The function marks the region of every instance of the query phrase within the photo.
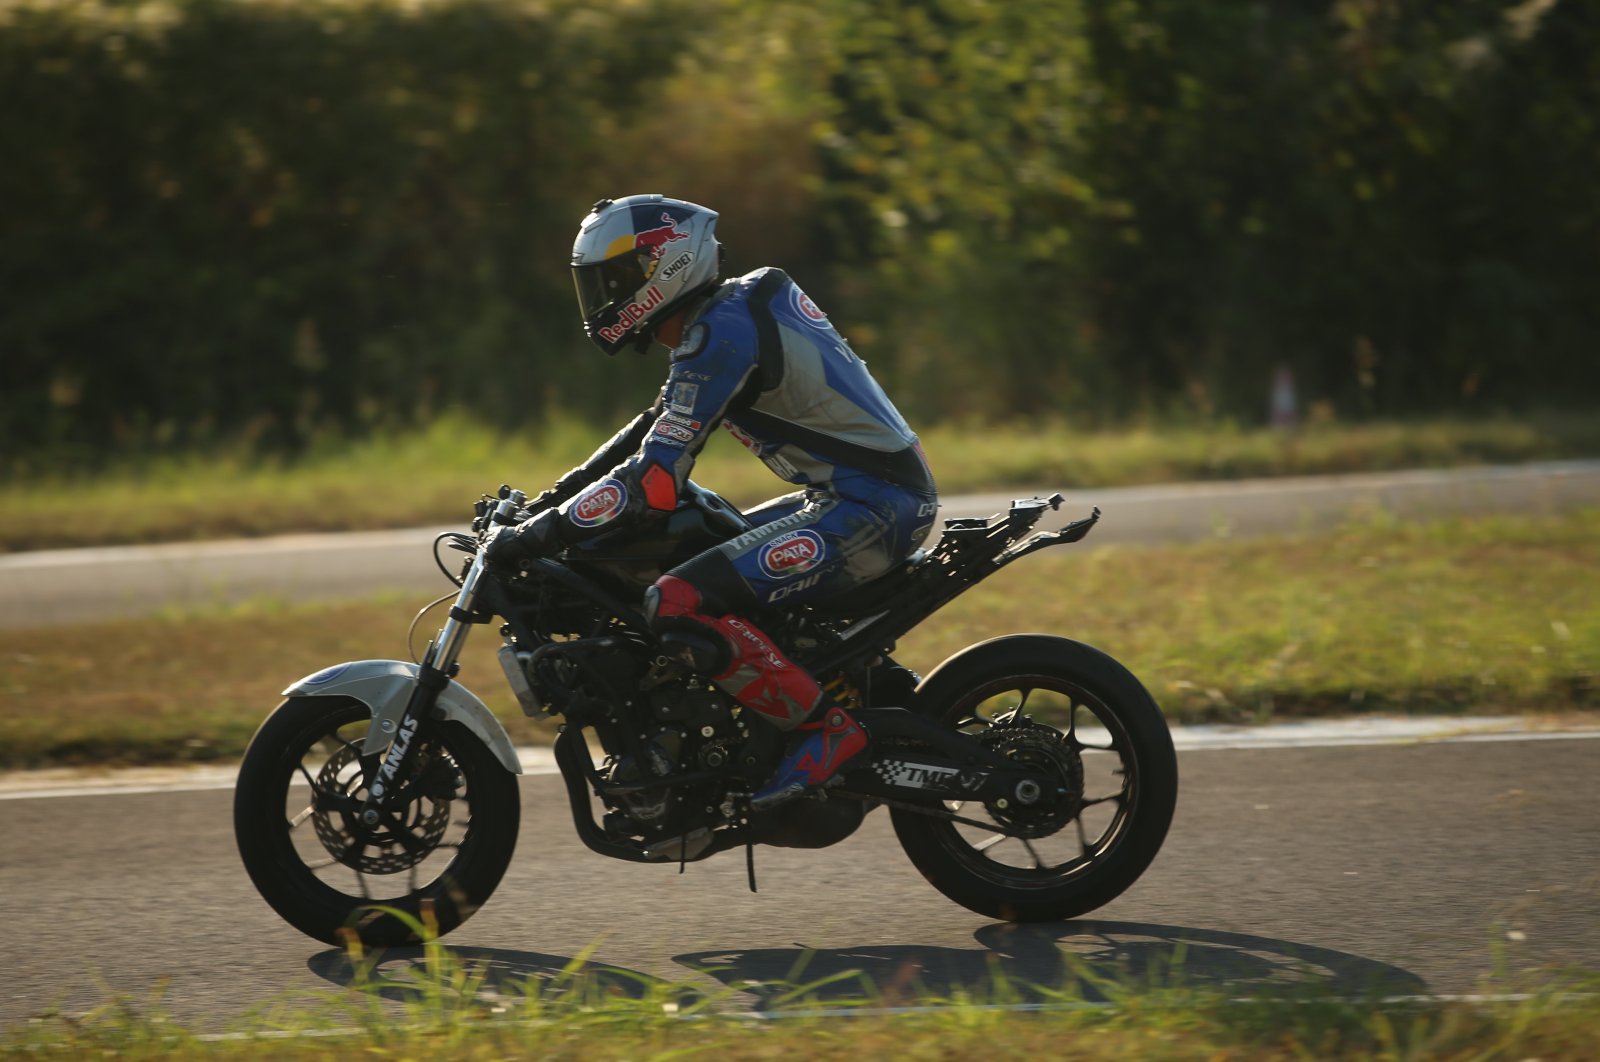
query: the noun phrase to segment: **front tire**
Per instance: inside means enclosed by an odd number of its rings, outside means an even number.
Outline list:
[[[371,720],[370,709],[358,700],[334,697],[292,697],[269,716],[251,740],[241,766],[234,803],[236,841],[246,869],[260,894],[281,917],[310,937],[337,946],[352,932],[368,945],[389,946],[414,942],[418,936],[408,921],[375,908],[390,907],[443,935],[455,928],[488,899],[507,869],[518,831],[521,804],[516,779],[468,729],[455,721],[432,722],[416,737],[420,744],[408,788],[411,798],[382,826],[364,829],[355,813],[366,796],[359,751]]]
[[[1016,922],[1063,920],[1087,913],[1118,897],[1147,869],[1164,841],[1176,804],[1177,765],[1169,731],[1157,705],[1136,678],[1116,660],[1082,643],[1044,635],[1017,635],[979,643],[947,660],[917,688],[916,710],[1055,777],[1066,796],[1053,808],[998,807],[972,802],[944,805],[959,816],[993,824],[1005,832],[986,830],[900,809],[890,809],[894,827],[907,856],[928,881],[949,899],[985,916]]]

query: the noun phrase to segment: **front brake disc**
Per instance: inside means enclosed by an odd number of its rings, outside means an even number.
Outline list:
[[[344,745],[325,762],[316,781],[317,796],[335,796],[338,800],[314,800],[313,822],[320,843],[335,860],[360,872],[374,874],[393,874],[412,868],[433,853],[449,824],[451,800],[425,791],[426,786],[413,786],[413,799],[406,806],[391,809],[388,820],[374,828],[363,825],[355,811],[364,801],[366,788],[360,768],[349,769],[360,758],[356,745]],[[450,769],[452,776],[460,774],[447,754],[424,748],[419,752],[417,769],[419,776],[438,760]],[[330,809],[331,804],[339,804],[339,810]]]

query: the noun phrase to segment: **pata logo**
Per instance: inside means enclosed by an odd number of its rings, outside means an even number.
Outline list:
[[[607,521],[613,517],[622,509],[626,499],[626,494],[620,483],[608,481],[593,489],[587,494],[579,499],[572,510],[572,518],[575,523],[585,526],[589,526]]]
[[[804,573],[817,565],[823,557],[824,545],[820,537],[813,532],[802,529],[785,536],[768,545],[761,554],[761,565],[768,574],[775,577],[782,577]]]

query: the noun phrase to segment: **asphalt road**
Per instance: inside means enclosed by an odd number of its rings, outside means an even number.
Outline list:
[[[169,606],[201,605],[271,595],[294,601],[333,600],[388,589],[427,594],[447,587],[427,553],[438,528],[325,535],[296,535],[234,541],[64,550],[0,555],[0,628],[74,622],[100,617],[141,615]],[[1051,529],[1099,504],[1105,515],[1086,542],[1088,547],[1304,531],[1381,511],[1406,519],[1484,512],[1547,513],[1600,504],[1600,461],[1567,461],[1504,467],[1291,478],[1068,491],[1061,512],[1039,525]],[[984,516],[1003,511],[1021,491],[945,498],[943,516]]]
[[[1145,979],[1181,957],[1186,981],[1244,994],[1266,984],[1297,984],[1340,995],[1474,993],[1497,964],[1513,978],[1488,987],[1515,989],[1524,970],[1572,964],[1600,967],[1600,740],[1530,738],[1499,743],[1419,743],[1365,747],[1188,751],[1181,754],[1182,790],[1172,833],[1155,865],[1133,889],[1088,920],[1021,928],[994,923],[955,906],[928,887],[900,853],[882,811],[846,842],[821,852],[758,849],[759,895],[747,893],[739,852],[677,870],[615,862],[589,853],[572,834],[557,777],[523,778],[523,830],[509,875],[486,907],[447,941],[458,955],[490,964],[495,977],[548,977],[589,945],[623,992],[656,978],[713,992],[732,986],[736,1002],[759,1009],[772,1001],[758,982],[859,970],[895,998],[985,990],[994,969],[1013,981],[1058,986],[1075,979],[1062,955],[1075,955],[1090,973]],[[252,890],[234,851],[228,790],[0,800],[4,837],[0,869],[0,953],[7,973],[0,1024],[58,1007],[76,1013],[121,993],[137,1002],[155,997],[181,1019],[219,1027],[265,1004],[316,1009],[300,992],[330,993],[350,978],[345,959],[280,923]],[[379,969],[391,976],[415,960],[414,949],[388,953]],[[827,990],[823,1002],[861,991],[854,981]]]

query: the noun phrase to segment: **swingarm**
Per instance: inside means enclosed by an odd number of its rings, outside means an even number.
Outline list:
[[[950,731],[931,720],[897,707],[861,710],[856,717],[869,731],[876,747],[869,763],[843,771],[842,786],[854,796],[932,801],[977,801],[1003,808],[1013,804],[1029,806],[1070,798],[1046,773],[1032,770],[982,745],[969,736]]]

